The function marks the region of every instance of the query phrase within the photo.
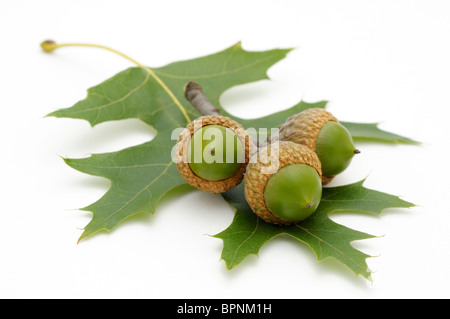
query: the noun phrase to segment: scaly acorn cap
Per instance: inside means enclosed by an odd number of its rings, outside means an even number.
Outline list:
[[[331,121],[339,123],[337,119],[329,112],[321,108],[309,108],[288,118],[279,128],[279,140],[290,141],[300,144],[305,145],[315,152],[316,150],[316,141],[321,129],[326,122]],[[323,185],[329,183],[334,177],[330,177],[322,176],[322,181]]]
[[[306,146],[292,142],[286,141],[276,141],[259,149],[258,153],[254,154],[249,163],[244,177],[245,187],[245,197],[249,205],[256,214],[266,222],[279,225],[289,225],[296,222],[284,220],[273,214],[267,209],[264,197],[264,190],[267,182],[272,175],[285,166],[292,164],[306,164],[312,166],[322,178],[321,165],[316,153]]]
[[[177,168],[183,179],[191,185],[203,191],[213,193],[221,193],[236,187],[243,180],[245,171],[250,158],[257,148],[250,139],[244,128],[237,122],[227,117],[215,115],[211,115],[209,116],[202,116],[191,122],[181,133],[177,142],[175,153],[175,160],[177,164]],[[219,181],[208,181],[194,174],[189,166],[188,150],[189,143],[194,132],[206,125],[219,125],[231,129],[241,141],[245,151],[245,157],[244,161],[237,172],[232,176],[226,179]]]

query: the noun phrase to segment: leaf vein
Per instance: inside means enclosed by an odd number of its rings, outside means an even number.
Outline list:
[[[259,224],[259,218],[256,219],[256,224],[254,229],[251,233],[236,249],[232,259],[231,260],[231,264],[233,264],[235,259],[238,252],[241,248],[256,232],[258,228]]]
[[[167,164],[165,169],[147,185],[133,196],[130,200],[127,201],[118,209],[105,218],[99,221],[94,225],[91,227],[95,229],[98,225],[103,223],[111,218],[121,211],[123,209],[140,195],[144,192],[148,190],[150,186],[154,184],[158,179],[162,177],[169,168],[173,162],[171,160],[171,162]]]
[[[322,239],[318,236],[309,231],[307,230],[309,229],[304,228],[297,224],[295,226],[299,228],[310,235],[315,238],[319,241],[319,246],[322,252],[321,244],[322,245],[326,245],[330,247],[353,263],[362,271],[364,271],[357,261],[356,261],[352,258],[340,250],[336,247]]]
[[[120,98],[116,100],[112,100],[109,98],[104,94],[102,95],[98,93],[95,95],[102,96],[105,98],[109,101],[111,102],[104,104],[103,104],[93,108],[88,108],[81,110],[77,111],[73,111],[72,114],[77,114],[84,113],[96,110],[98,111],[102,109],[117,103],[123,102],[125,100],[133,94],[141,89],[147,82],[150,76],[147,72],[144,80],[136,87]],[[93,94],[90,91],[89,94]]]
[[[256,60],[251,63],[246,64],[240,67],[226,71],[223,71],[215,73],[208,74],[192,75],[177,75],[168,73],[153,69],[154,72],[165,77],[182,80],[203,79],[213,78],[231,74],[239,72],[254,66],[260,63],[267,62],[265,61],[270,60],[274,58],[270,56],[263,59]]]

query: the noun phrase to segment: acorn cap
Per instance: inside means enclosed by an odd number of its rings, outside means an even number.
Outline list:
[[[237,122],[227,117],[214,115],[210,116],[202,116],[191,122],[183,131],[180,135],[176,147],[175,160],[177,164],[177,168],[184,180],[193,186],[203,191],[213,193],[221,193],[233,188],[243,181],[245,171],[250,158],[257,148],[251,141],[244,128]],[[189,164],[188,151],[188,147],[191,137],[197,130],[206,125],[219,125],[231,129],[238,137],[244,146],[245,152],[245,159],[238,171],[232,176],[226,179],[219,181],[209,181],[199,177],[192,172]]]
[[[264,198],[264,189],[266,184],[270,177],[283,167],[292,164],[306,164],[312,166],[322,178],[321,165],[316,153],[306,146],[292,142],[286,141],[278,141],[261,148],[251,159],[246,171],[244,180],[245,182],[245,198],[252,209],[260,218],[269,223],[280,225],[289,225],[296,222],[284,220],[273,214],[267,209]]]
[[[279,128],[279,140],[289,141],[300,144],[305,145],[315,152],[316,150],[316,141],[321,129],[326,122],[331,121],[339,122],[331,113],[321,108],[310,108],[288,118]],[[322,176],[322,182],[324,185],[330,182],[335,176],[330,177]]]

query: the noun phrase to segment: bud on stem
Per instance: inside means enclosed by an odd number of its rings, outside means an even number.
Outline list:
[[[57,45],[55,41],[51,40],[47,40],[41,43],[41,45],[42,49],[46,52],[51,52],[57,48]]]

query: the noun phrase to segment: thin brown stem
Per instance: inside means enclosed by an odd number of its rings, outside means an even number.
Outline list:
[[[203,115],[216,115],[220,116],[221,114],[220,110],[210,102],[204,94],[201,86],[197,82],[191,81],[186,84],[184,88],[186,98],[193,106],[196,109]]]

